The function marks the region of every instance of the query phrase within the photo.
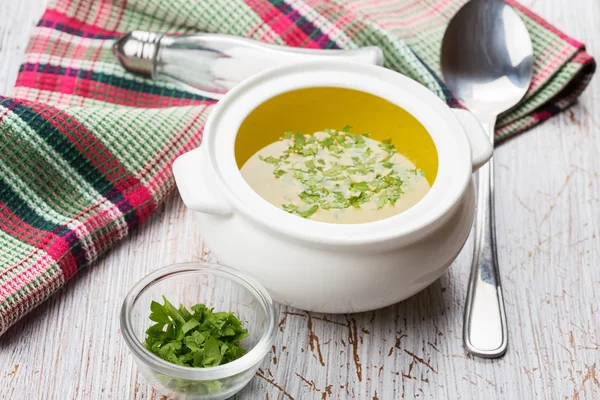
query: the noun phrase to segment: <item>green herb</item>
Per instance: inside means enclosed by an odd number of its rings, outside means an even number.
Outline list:
[[[388,154],[388,159],[392,157],[396,152],[395,146],[391,143],[391,139],[385,139],[381,144],[380,142],[379,147],[386,151]]]
[[[310,187],[312,187],[319,183],[322,179],[321,177],[317,176],[313,176],[308,180],[304,181],[305,186]]]
[[[352,190],[364,192],[364,191],[368,191],[370,190],[369,186],[367,182],[355,182],[350,185],[350,189]]]
[[[379,198],[377,205],[377,208],[380,209],[384,207],[388,200],[387,196],[386,194],[382,194]]]
[[[295,148],[298,149],[302,148],[305,144],[305,138],[303,134],[297,133],[295,135]]]
[[[348,168],[348,166],[341,165],[337,164],[338,165],[335,165],[331,168],[323,171],[323,176],[325,177],[329,177],[339,175],[340,173]]]
[[[306,203],[311,204],[313,204],[319,201],[321,197],[319,194],[311,191],[304,191],[299,194],[300,199]]]
[[[348,132],[348,136],[353,140],[354,144],[355,147],[360,148],[365,146],[366,142],[363,136],[355,134],[349,133]]]
[[[289,213],[292,213],[298,210],[299,207],[297,205],[293,204],[283,204],[282,207],[283,210]]]
[[[318,207],[317,205],[313,205],[313,206],[306,210],[302,211],[296,211],[297,215],[298,215],[304,218],[307,218],[314,214],[318,209]]]
[[[404,169],[401,164],[395,163],[393,158],[397,151],[390,138],[378,143],[368,138],[369,133],[357,134],[350,132],[352,127],[347,125],[340,132],[329,128],[323,131],[325,136],[306,135],[289,131],[283,134],[282,140],[293,140],[289,147],[281,153],[279,158],[271,156],[259,158],[269,164],[274,165],[273,173],[276,179],[287,174],[304,188],[298,192],[298,201],[281,205],[284,211],[307,219],[319,210],[343,209],[351,207],[359,207],[375,197],[378,210],[387,204],[394,205],[404,193],[405,182],[400,176],[399,171],[416,176],[424,176],[423,170],[417,169]],[[293,154],[303,157],[301,162],[289,157]],[[348,154],[348,158],[342,159],[344,154]],[[382,151],[375,149],[375,143]]]
[[[345,202],[345,198],[342,192],[338,191],[334,191],[333,194],[336,200],[337,201],[341,202]]]
[[[239,319],[235,317],[234,313],[222,312],[215,312],[201,303],[191,307],[191,311],[181,304],[178,310],[163,296],[164,305],[154,301],[151,304],[151,313],[149,319],[157,323],[147,329],[144,345],[152,353],[165,360],[178,365],[201,368],[218,366],[232,361],[245,354],[245,349],[238,343],[249,335],[247,330],[243,328]]]
[[[259,156],[259,158],[263,161],[267,163],[276,165],[280,163],[281,162],[279,158],[276,158],[272,156],[265,157]]]
[[[294,178],[296,178],[298,180],[303,181],[304,179],[304,174],[299,170],[295,170],[293,174]]]
[[[424,177],[425,176],[425,172],[424,171],[420,169],[415,168],[413,169],[409,169],[407,172],[414,174],[416,176],[420,176]]]
[[[372,195],[365,193],[367,192],[361,192],[360,195],[356,196],[351,196],[351,197],[347,199],[349,205],[357,208],[361,205],[369,201],[371,196]]]

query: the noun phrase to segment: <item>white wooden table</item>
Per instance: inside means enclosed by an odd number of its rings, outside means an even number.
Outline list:
[[[356,315],[336,316],[314,314],[282,308],[279,336],[272,352],[251,384],[237,397],[245,399],[376,399],[424,398],[511,399],[600,399],[600,133],[600,80],[596,78],[577,104],[567,112],[497,148],[497,232],[510,335],[509,351],[502,360],[492,361],[468,357],[462,346],[462,317],[472,249],[470,242],[447,274],[424,291],[402,303],[383,310]],[[121,301],[130,287],[149,271],[176,262],[205,259],[209,257],[188,211],[174,194],[145,225],[96,264],[70,281],[65,288],[0,338],[0,396],[4,399],[163,399],[138,372],[120,334],[118,318]],[[0,0],[0,93],[7,94],[14,82],[29,31],[42,13],[44,0]],[[526,5],[579,40],[586,42],[590,53],[600,57],[600,3],[596,0],[521,0]]]

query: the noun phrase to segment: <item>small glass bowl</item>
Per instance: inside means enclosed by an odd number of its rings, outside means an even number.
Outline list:
[[[220,265],[198,262],[176,264],[159,269],[146,276],[133,287],[127,295],[122,306],[120,320],[122,333],[138,367],[146,378],[156,387],[164,389],[171,396],[176,395],[180,398],[211,400],[217,400],[229,398],[242,389],[252,378],[274,343],[277,326],[277,314],[271,298],[266,289],[253,279],[240,271]],[[215,367],[197,368],[176,365],[159,358],[144,347],[145,332],[154,322],[149,319],[151,301],[162,303],[163,295],[177,307],[182,304],[188,307],[201,303],[216,311],[233,312],[247,330],[250,336],[240,342],[248,352],[235,361]]]

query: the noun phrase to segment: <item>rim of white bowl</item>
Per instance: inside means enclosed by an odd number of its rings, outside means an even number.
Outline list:
[[[266,289],[252,277],[236,269],[218,264],[203,262],[188,262],[174,264],[158,269],[147,275],[134,285],[125,298],[121,309],[120,322],[122,333],[126,343],[134,355],[153,369],[168,376],[189,380],[201,381],[221,379],[230,377],[248,370],[261,362],[269,351],[275,340],[277,328],[277,314],[271,297]],[[176,275],[196,272],[223,277],[240,284],[258,300],[266,316],[266,328],[257,344],[247,353],[232,362],[215,367],[197,368],[177,365],[164,360],[147,350],[135,335],[131,321],[132,309],[136,301],[143,292],[158,282]]]
[[[362,245],[402,238],[411,241],[410,235],[423,230],[439,221],[459,202],[468,186],[472,174],[471,147],[463,128],[448,106],[430,90],[416,81],[386,68],[350,62],[329,61],[311,61],[277,67],[261,73],[241,83],[228,92],[217,104],[209,117],[204,132],[204,148],[221,193],[233,208],[258,224],[307,242],[337,246]],[[341,87],[367,92],[387,100],[406,110],[424,126],[434,141],[438,155],[438,172],[436,180],[424,198],[406,211],[382,220],[360,224],[335,224],[303,219],[290,214],[267,202],[247,184],[237,167],[234,152],[235,141],[239,127],[246,117],[259,105],[277,95],[287,92],[312,87]]]

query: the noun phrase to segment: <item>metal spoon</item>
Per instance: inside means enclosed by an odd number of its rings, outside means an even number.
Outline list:
[[[494,128],[497,116],[514,106],[523,98],[532,80],[533,51],[530,36],[524,24],[515,11],[501,0],[472,0],[464,5],[452,19],[446,30],[442,43],[441,68],[447,86],[470,110],[479,120],[490,137],[494,142]],[[464,319],[463,337],[465,346],[470,353],[479,357],[490,358],[501,357],[506,352],[508,339],[506,319],[498,266],[495,234],[493,184],[493,165],[493,159],[479,170],[478,199],[474,256],[468,290]]]

